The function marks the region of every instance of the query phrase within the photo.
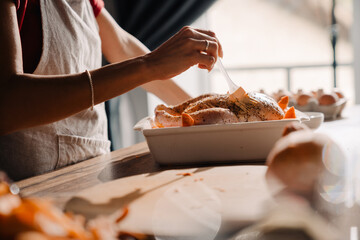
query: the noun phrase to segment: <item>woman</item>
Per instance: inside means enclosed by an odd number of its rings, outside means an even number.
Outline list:
[[[196,64],[203,69],[211,70],[218,56],[222,56],[221,46],[213,32],[185,27],[152,53],[136,39],[120,28],[106,10],[102,7],[102,0],[56,0],[1,0],[0,5],[0,43],[1,47],[0,62],[0,168],[4,169],[13,179],[17,180],[46,172],[108,152],[110,143],[107,139],[106,117],[103,102],[139,86],[156,95],[170,105],[186,100],[189,96],[169,79],[181,73]],[[32,5],[41,17],[27,22],[28,9],[23,12],[23,4],[28,1],[28,8]],[[41,33],[42,45],[37,42],[30,46],[23,39]],[[101,51],[111,64],[101,68]],[[40,53],[24,54],[35,50],[40,44]],[[28,31],[20,29],[32,25]]]

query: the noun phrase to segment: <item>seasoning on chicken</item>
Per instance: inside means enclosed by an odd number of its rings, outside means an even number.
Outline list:
[[[277,102],[273,99],[265,94],[253,92],[247,93],[241,86],[238,90],[231,94],[205,94],[175,106],[158,105],[155,109],[155,121],[156,127],[172,127],[197,125],[218,124],[222,124],[242,122],[262,121],[271,120],[277,120],[284,119],[286,108],[283,103],[281,108]]]

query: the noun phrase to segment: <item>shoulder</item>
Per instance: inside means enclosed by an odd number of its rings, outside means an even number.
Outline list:
[[[19,0],[13,0],[13,1],[15,4],[17,9],[19,9],[20,5],[20,3],[23,1]],[[24,0],[24,2],[25,2],[25,1]]]
[[[95,17],[97,17],[101,11],[104,6],[104,1],[102,0],[89,0],[93,8],[94,13]]]

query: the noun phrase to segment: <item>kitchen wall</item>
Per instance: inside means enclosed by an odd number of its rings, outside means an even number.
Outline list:
[[[353,0],[353,23],[352,34],[353,38],[354,54],[354,64],[355,86],[355,102],[356,104],[360,104],[360,1],[356,0]]]

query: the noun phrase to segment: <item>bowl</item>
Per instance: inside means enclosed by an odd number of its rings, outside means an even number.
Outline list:
[[[324,120],[324,114],[321,112],[305,112],[305,114],[309,116],[309,121],[303,121],[303,124],[307,125],[309,128],[314,130],[318,129],[323,122]]]

